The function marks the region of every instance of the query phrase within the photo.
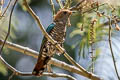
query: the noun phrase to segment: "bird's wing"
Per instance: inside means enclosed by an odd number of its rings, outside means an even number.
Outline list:
[[[44,70],[44,66],[46,63],[44,62],[46,61],[42,59],[42,55],[44,55],[42,53],[44,48],[46,48],[45,43],[46,45],[47,39],[45,36],[42,41],[42,42],[39,54],[38,59],[32,74],[37,75],[40,73],[41,75]],[[51,31],[55,26],[55,24],[53,23],[51,23],[46,30],[46,31],[49,35]],[[46,51],[46,53],[47,53],[47,52]],[[46,58],[47,60],[47,57]]]
[[[46,30],[46,31],[49,35],[50,33],[55,26],[55,23],[51,23]],[[47,38],[45,36],[42,41],[41,48],[40,47],[40,52],[39,53],[41,54],[44,46],[47,40]]]

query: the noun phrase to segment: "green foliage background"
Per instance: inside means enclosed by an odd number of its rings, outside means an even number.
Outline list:
[[[83,15],[78,12],[72,15],[71,19],[71,23],[72,25],[69,29],[68,27],[66,39],[64,46],[66,50],[69,54],[71,56],[78,62],[84,67],[89,70],[91,65],[90,50],[90,46],[89,42],[90,38],[90,28],[91,22],[93,19],[97,19],[97,21],[95,25],[94,26],[94,35],[92,35],[94,38],[95,44],[95,53],[96,61],[99,57],[100,53],[102,54],[101,49],[101,44],[99,44],[100,42],[105,41],[105,40],[108,35],[108,27],[106,26],[102,26],[100,25],[108,20],[104,17],[98,17],[98,16],[95,12],[91,11],[92,12],[86,13]],[[30,15],[26,12],[24,7],[22,5],[22,0],[20,0],[16,7],[15,11],[14,12],[14,16],[12,19],[12,30],[11,34],[9,38],[9,41],[19,44],[23,46],[26,46],[37,51],[39,51],[40,44],[43,36],[41,33],[41,32],[35,22]],[[49,1],[45,0],[28,0],[30,5],[40,18],[45,28],[47,28],[46,24],[47,25],[49,25],[52,21],[52,11],[51,6]],[[5,60],[11,65],[14,67],[16,67],[16,66],[20,60],[22,60],[23,57],[29,57],[15,51],[9,50],[11,49],[4,48],[4,51],[2,55]],[[12,72],[9,70],[0,62],[0,80],[7,80],[9,76],[10,76]],[[5,37],[8,25],[8,17],[7,17],[2,21],[0,23],[0,33],[3,35],[0,35],[0,38],[4,39],[4,37]],[[35,77],[22,77],[22,79],[18,76],[15,76],[11,79],[13,80],[41,80],[45,80],[48,78],[46,77],[37,78]],[[100,6],[99,11],[104,12],[109,15],[111,15],[110,11],[111,9],[106,5],[105,5],[101,7]],[[43,19],[44,18],[40,16],[40,14],[44,8],[50,12],[51,13],[45,13],[50,15],[49,16]],[[113,38],[118,41],[119,32],[117,32],[113,25],[113,29],[112,38]],[[55,55],[55,58],[66,62],[69,63],[68,60],[66,60],[64,56],[59,56]],[[120,8],[116,8],[117,10],[113,13],[116,14],[119,18],[120,12]],[[29,58],[31,59],[29,63],[31,63],[35,64],[36,60],[30,57]],[[76,4],[80,0],[73,0],[72,5]],[[55,7],[56,9],[56,13],[59,8],[59,7],[56,2]],[[66,71],[62,71],[65,73],[75,76],[75,75]],[[85,64],[81,63],[85,60],[88,61],[88,65],[87,63]],[[1,23],[5,20],[5,24]],[[111,77],[108,76],[108,79],[110,79]],[[114,45],[115,48],[118,45]],[[83,60],[80,62],[79,62],[82,58]],[[59,68],[58,72],[61,71]],[[115,76],[114,77],[112,77],[113,80]],[[84,79],[86,78],[82,78],[80,79]],[[24,63],[23,65],[20,66],[24,66]],[[32,67],[31,70],[29,71],[32,71]],[[7,16],[9,15],[7,14],[6,14]],[[45,15],[43,14],[42,14],[43,16]],[[24,20],[24,21],[21,20],[25,19]],[[118,47],[117,50],[119,50]],[[79,58],[77,57],[78,55],[79,57]],[[97,74],[97,69],[96,72]],[[83,31],[82,29],[83,27]]]

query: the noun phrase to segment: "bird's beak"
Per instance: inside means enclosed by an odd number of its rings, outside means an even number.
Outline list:
[[[72,13],[76,13],[76,11],[70,11],[69,13],[71,16]]]
[[[72,13],[72,11],[69,11],[69,15],[73,14]]]
[[[76,13],[78,11],[72,11],[72,13]]]

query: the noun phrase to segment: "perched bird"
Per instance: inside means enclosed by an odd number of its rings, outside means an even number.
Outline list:
[[[48,27],[46,31],[56,42],[62,46],[64,41],[65,41],[66,29],[66,25],[69,21],[69,18],[72,13],[73,12],[67,9],[60,9],[62,10],[58,11],[54,18],[53,24],[52,22]],[[42,42],[38,58],[37,62],[33,70],[32,74],[34,75],[38,75],[38,76],[42,75],[42,74],[44,71],[48,62],[49,62],[50,58],[53,57],[54,54],[56,53],[60,53],[58,49],[49,41],[48,41],[46,37],[44,37]]]

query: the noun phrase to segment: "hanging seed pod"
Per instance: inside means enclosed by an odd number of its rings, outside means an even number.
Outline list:
[[[90,29],[89,36],[90,34],[89,43],[92,44],[95,42],[95,29],[94,25],[97,20],[98,19],[93,19],[95,20],[92,20],[90,25]]]
[[[116,22],[115,24],[115,29],[118,31],[120,31],[120,27]]]

